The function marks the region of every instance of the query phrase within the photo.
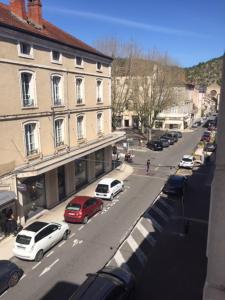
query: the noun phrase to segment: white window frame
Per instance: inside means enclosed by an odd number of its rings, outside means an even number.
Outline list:
[[[86,118],[85,120],[85,116],[84,114],[80,114],[76,116],[76,130],[77,138],[78,140],[82,140],[85,139],[86,135],[85,128],[86,128],[85,126]],[[80,130],[78,126],[78,119],[82,117],[83,119],[81,129],[81,135],[79,131]]]
[[[63,88],[64,84],[63,80],[63,76],[59,74],[52,74],[51,76],[51,80],[52,96],[52,105],[55,106],[63,106],[64,104],[64,90]],[[55,77],[60,78],[59,88],[58,91],[55,89],[54,82],[54,78],[57,78]],[[56,94],[58,94],[58,99],[56,99]]]
[[[97,63],[96,61],[96,71],[101,72],[102,72],[103,68],[102,63],[98,61]],[[99,69],[98,64],[100,64],[100,68]]]
[[[85,103],[85,82],[84,77],[77,76],[76,78],[75,76],[75,93],[76,101],[76,105],[84,105]],[[81,80],[80,91],[80,95],[78,95],[78,89],[77,80]]]
[[[51,50],[50,54],[51,52],[51,62],[57,64],[62,64],[62,53],[59,52],[60,51],[55,50]],[[59,60],[55,60],[53,57],[53,52],[58,52],[59,53]]]
[[[83,70],[84,66],[84,60],[82,56],[77,55],[75,58],[75,66],[78,68],[82,68]],[[80,58],[81,60],[81,64],[77,64],[77,58]]]
[[[54,120],[54,137],[55,147],[59,147],[64,145],[65,143],[65,119],[63,118],[58,118]],[[57,122],[61,122],[61,126],[60,130],[59,127],[57,130],[56,125]]]
[[[96,102],[99,103],[103,103],[103,80],[98,78],[96,81]],[[99,87],[98,85],[99,81],[101,83]]]
[[[23,124],[24,132],[24,138],[25,152],[28,157],[33,155],[41,153],[40,152],[40,146],[39,129],[39,122],[37,121],[30,121]],[[30,125],[35,125],[35,130],[33,140],[31,144],[31,138],[30,133],[28,136],[28,132],[26,130],[27,126],[29,126]],[[34,146],[31,146],[33,142]],[[29,145],[28,143],[29,141]]]
[[[18,55],[20,57],[26,58],[33,59],[34,57],[33,45],[29,43],[21,41],[19,41],[17,45]],[[24,54],[26,53],[21,52],[21,45],[24,44],[31,46],[30,47],[30,53],[28,54]]]
[[[32,108],[37,107],[36,87],[36,74],[33,72],[29,70],[20,70],[19,74],[20,80],[21,98],[21,104],[22,108]],[[30,84],[30,91],[28,95],[27,93],[27,100],[24,96],[25,88],[24,83],[22,79],[23,74],[29,74],[31,77]],[[30,103],[29,101],[30,99]]]
[[[104,119],[103,114],[103,113],[104,112],[100,111],[98,113],[97,111],[96,118],[96,128],[97,134],[102,134],[104,130],[103,129],[103,117]],[[101,117],[99,120],[98,116],[102,116]]]

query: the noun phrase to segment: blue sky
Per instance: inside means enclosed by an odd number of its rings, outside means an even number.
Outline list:
[[[141,0],[137,1],[129,0],[83,0],[79,1],[71,0],[42,0],[43,8],[43,16],[51,22],[85,42],[92,45],[95,40],[103,39],[109,37],[113,37],[123,41],[128,41],[133,40],[144,50],[155,49],[170,56],[181,66],[191,66],[196,64],[222,55],[225,50],[225,0],[191,0],[187,1],[177,0]],[[8,0],[0,1],[8,4]]]

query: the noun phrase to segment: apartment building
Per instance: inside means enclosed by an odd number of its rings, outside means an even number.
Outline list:
[[[0,129],[1,136],[0,155],[0,210],[7,207],[12,206],[16,215],[24,222],[45,208],[50,209],[87,184],[103,174],[111,170],[112,162],[112,145],[124,138],[123,133],[111,132],[111,58],[101,53],[42,18],[42,4],[40,0],[10,0],[8,5],[0,3]]]

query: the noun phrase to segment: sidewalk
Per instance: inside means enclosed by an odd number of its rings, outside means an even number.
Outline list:
[[[76,195],[82,195],[93,196],[98,181],[105,177],[110,177],[115,178],[119,180],[123,180],[125,179],[133,173],[133,167],[128,164],[123,163],[115,169],[110,172],[92,183],[69,198],[50,210],[45,210],[35,217],[34,217],[25,224],[27,225],[35,220],[46,221],[44,222],[55,221],[62,221],[65,207],[70,200]],[[9,259],[13,256],[13,252],[12,251],[15,238],[14,236],[10,236],[0,241],[0,260],[5,259]]]

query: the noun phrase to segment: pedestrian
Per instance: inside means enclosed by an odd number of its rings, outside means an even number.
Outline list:
[[[148,159],[146,165],[146,174],[149,174],[150,168],[150,159]]]

